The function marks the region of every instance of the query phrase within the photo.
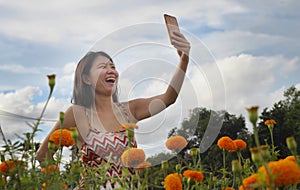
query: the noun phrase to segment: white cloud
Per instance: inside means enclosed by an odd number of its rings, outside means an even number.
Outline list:
[[[72,92],[73,87],[75,70],[77,65],[77,63],[71,62],[73,63],[69,63],[65,64],[61,73],[59,69],[57,69],[56,86],[55,88],[59,90],[59,93],[63,96],[69,97],[69,99],[72,95],[73,90]]]
[[[162,14],[166,12],[176,15],[182,20],[189,20],[192,22],[199,20],[207,24],[215,26],[221,25],[224,15],[235,13],[243,12],[244,8],[237,3],[233,2],[206,2],[200,3],[197,1],[192,1],[188,3],[184,2],[176,2],[168,3],[159,2],[159,4],[134,1],[130,3],[111,2],[109,3],[94,1],[88,3],[84,2],[79,2],[67,1],[64,3],[53,1],[45,4],[38,1],[32,1],[24,3],[19,3],[11,2],[2,2],[2,6],[10,13],[0,19],[1,24],[6,26],[0,29],[0,32],[8,36],[13,36],[18,38],[41,42],[49,42],[60,43],[65,40],[72,41],[87,41],[91,42],[91,39],[95,39],[119,28],[133,24],[147,22],[156,22],[163,23]],[[10,16],[11,13],[15,16]]]
[[[14,73],[29,73],[33,74],[40,73],[40,71],[36,68],[32,68],[24,67],[23,65],[11,64],[3,64],[1,65],[0,66],[0,71]]]
[[[38,94],[41,95],[41,90],[37,87],[32,87],[28,86],[21,89],[17,90],[14,92],[10,92],[5,94],[3,93],[0,94],[0,101],[1,107],[7,109],[7,111],[17,111],[18,113],[21,111],[23,111],[22,115],[23,114],[31,112],[32,107],[31,106],[31,102],[34,94]]]
[[[160,137],[157,141],[163,146],[168,130],[178,125],[178,121],[188,115],[188,109],[195,107],[224,108],[222,100],[226,100],[226,110],[235,114],[245,113],[245,107],[253,105],[259,105],[263,107],[271,106],[274,102],[282,98],[282,92],[292,84],[290,74],[299,70],[298,45],[299,22],[296,18],[299,14],[296,1],[278,2],[265,2],[255,1],[250,3],[237,1],[212,1],[200,2],[196,0],[187,2],[149,2],[133,1],[125,4],[118,2],[107,2],[94,0],[89,2],[53,1],[47,3],[38,1],[23,2],[9,1],[0,3],[4,12],[0,19],[1,26],[0,35],[23,41],[51,45],[57,45],[61,48],[70,46],[85,49],[93,44],[96,40],[114,36],[100,45],[119,51],[115,60],[122,78],[120,82],[121,100],[142,96],[154,95],[163,91],[166,84],[160,80],[168,81],[171,77],[172,72],[177,61],[174,49],[170,49],[161,14],[169,13],[177,16],[180,24],[186,32],[193,31],[194,38],[200,37],[217,58],[217,64],[213,63],[211,56],[207,56],[207,50],[193,38],[192,47],[192,56],[200,56],[203,62],[190,64],[185,82],[177,103],[169,109],[156,117],[142,123],[144,132],[149,134],[140,137],[140,141],[146,147],[154,147],[153,138]],[[22,115],[37,117],[44,103],[34,98],[43,96],[39,87],[24,87],[13,92],[7,93],[0,93],[0,104],[3,109]],[[73,86],[73,80],[76,63],[72,62],[64,65],[59,68],[49,68],[58,75],[54,96],[51,100],[45,116],[56,120],[59,111],[63,111],[69,104]],[[1,63],[0,70],[4,72],[17,73],[39,73],[37,69],[17,63],[8,65]],[[4,118],[5,123],[0,123],[11,137],[12,133],[21,131],[20,126],[25,129],[24,121],[18,121],[8,118]],[[162,24],[152,29],[146,23],[144,28],[129,27],[124,33],[123,27],[150,22]],[[139,88],[132,89],[137,82],[148,77],[155,77],[159,80],[154,80]],[[17,89],[12,85],[1,84],[0,90]],[[9,46],[10,55],[22,56]],[[222,81],[216,76],[216,66],[220,73]],[[226,94],[221,90],[215,90],[221,87],[223,81]],[[149,130],[162,126],[157,131],[150,134]],[[0,43],[1,47],[8,49],[5,43]],[[58,98],[62,96],[68,99]],[[129,93],[133,89],[134,93]],[[48,56],[57,56],[52,54]]]
[[[1,108],[0,106],[1,112],[0,110],[1,123],[0,123],[7,138],[11,139],[15,138],[15,133],[20,135],[24,132],[30,130],[29,126],[25,123],[27,122],[32,123],[36,121],[28,118],[38,118],[40,115],[45,102],[41,102],[35,103],[33,101],[34,96],[41,96],[41,90],[37,87],[32,87],[28,86],[17,90],[13,92],[5,93],[0,93],[0,102]],[[67,101],[63,99],[57,99],[52,97],[49,102],[48,106],[44,115],[44,119],[46,119],[46,122],[42,122],[43,125],[50,126],[54,126],[54,121],[58,119],[59,113],[61,111],[65,111],[69,105]],[[20,116],[30,117],[26,118],[19,117],[15,115],[11,115],[10,113],[19,115]]]
[[[217,58],[222,58],[228,56],[239,54],[245,52],[255,52],[255,54],[269,54],[269,52],[275,51],[279,54],[283,53],[282,52],[282,48],[285,47],[285,51],[290,51],[288,50],[293,48],[298,45],[294,44],[295,40],[288,37],[259,33],[255,33],[247,31],[226,31],[224,32],[214,32],[209,34],[202,39],[208,47]],[[260,50],[264,49],[264,51]]]

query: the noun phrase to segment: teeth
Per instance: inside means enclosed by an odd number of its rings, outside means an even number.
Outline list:
[[[110,81],[115,82],[115,78],[107,78],[106,81]]]

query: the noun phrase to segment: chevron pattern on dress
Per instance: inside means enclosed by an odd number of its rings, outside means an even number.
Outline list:
[[[128,141],[128,136],[127,138],[125,131],[120,131],[122,132],[108,133],[101,133],[97,134],[92,132],[87,140],[87,142],[82,150],[82,152],[85,156],[87,160],[92,160],[96,159],[92,157],[95,155],[89,152],[93,152],[97,155],[102,158],[109,159],[110,155],[112,161],[119,163],[120,158],[123,152],[127,149]],[[136,147],[136,142],[133,138],[131,143],[132,147]]]
[[[105,133],[98,133],[100,134],[91,133],[90,138],[87,139],[86,145],[92,149],[95,148],[94,151],[97,147],[98,146],[103,149],[106,149],[107,146],[110,146],[114,148],[119,145],[124,146],[124,145],[126,146],[128,142],[128,139],[126,135],[122,131],[122,133],[113,134]]]

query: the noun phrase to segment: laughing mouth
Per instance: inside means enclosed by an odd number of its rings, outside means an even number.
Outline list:
[[[116,79],[114,78],[107,78],[105,81],[109,83],[115,83]]]

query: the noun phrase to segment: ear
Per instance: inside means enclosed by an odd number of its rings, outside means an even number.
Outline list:
[[[90,85],[92,84],[90,79],[88,75],[84,74],[83,73],[82,79],[85,84]]]

